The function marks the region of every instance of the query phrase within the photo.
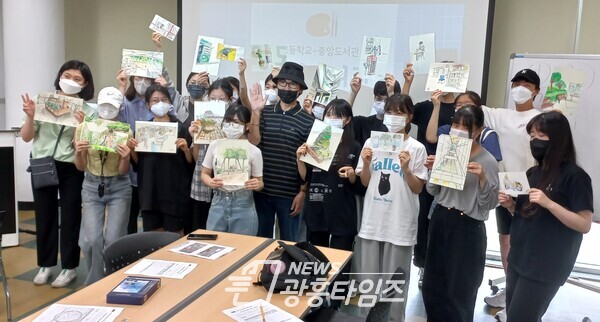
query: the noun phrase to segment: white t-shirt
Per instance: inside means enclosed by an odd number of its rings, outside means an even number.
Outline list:
[[[373,151],[373,157],[369,171],[371,171],[371,178],[365,196],[361,227],[358,235],[362,238],[390,243],[400,246],[411,246],[416,244],[419,207],[418,194],[413,193],[404,178],[404,174],[401,168],[398,153],[392,153]],[[408,151],[411,157],[409,167],[414,175],[423,180],[428,180],[428,172],[424,165],[427,155],[424,145],[411,137],[404,142],[403,150]],[[363,169],[363,162],[362,157],[358,163],[356,170],[357,176]],[[371,147],[371,140],[367,139],[363,148]]]
[[[208,147],[205,158],[202,164],[203,167],[213,170],[213,177],[227,177],[231,179],[239,181],[242,185],[224,185],[221,190],[230,191],[228,192],[244,189],[243,182],[252,177],[263,177],[263,163],[262,154],[259,148],[251,144],[246,140],[236,140],[220,139],[212,142]]]
[[[484,125],[497,131],[501,151],[503,159],[501,163],[504,171],[510,172],[525,171],[534,165],[534,159],[531,153],[530,146],[530,137],[526,129],[527,123],[541,111],[534,109],[521,112],[515,110],[503,108],[491,108],[486,106],[482,106],[484,114]]]

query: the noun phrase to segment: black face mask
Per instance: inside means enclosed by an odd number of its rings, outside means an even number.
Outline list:
[[[536,138],[530,141],[530,147],[532,155],[536,161],[540,164],[542,164],[543,159],[549,147],[549,140],[541,140]]]
[[[201,98],[205,95],[206,89],[204,86],[200,85],[187,85],[187,89],[190,94],[191,97],[195,99],[197,99]]]
[[[296,100],[298,96],[298,91],[294,91],[284,90],[278,89],[278,96],[281,100],[283,102],[286,104],[290,104]]]

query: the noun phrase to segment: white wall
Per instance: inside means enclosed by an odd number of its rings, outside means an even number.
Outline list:
[[[3,22],[2,5],[0,5],[0,129],[6,129],[5,100],[5,81],[4,60],[4,47],[3,26]]]

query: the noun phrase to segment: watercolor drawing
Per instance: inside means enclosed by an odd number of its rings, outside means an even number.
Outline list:
[[[75,118],[74,113],[78,111],[82,111],[84,102],[83,99],[60,95],[52,93],[39,93],[35,99],[36,105],[36,109],[34,119],[38,121],[63,125],[71,127],[76,127],[79,125],[79,121]]]
[[[116,153],[117,151],[117,145],[122,144],[126,144],[129,136],[130,127],[129,124],[125,123],[110,121],[97,118],[90,121],[86,120],[81,129],[80,140],[88,141],[91,149]]]
[[[217,47],[217,59],[222,60],[235,62],[244,57],[245,49],[242,47],[227,45],[220,43],[219,43]]]
[[[163,64],[164,60],[164,52],[159,52],[138,50],[126,49],[122,49],[122,59],[121,68],[125,71],[128,76],[138,76],[150,78],[157,78],[162,75]]]
[[[560,109],[565,116],[570,116],[574,114],[578,108],[582,90],[586,81],[586,75],[584,70],[576,69],[566,66],[558,66],[560,67],[555,67],[550,77],[550,81],[545,93],[542,105],[542,109],[549,108],[555,108]]]
[[[219,69],[220,65],[220,61],[217,57],[218,49],[218,44],[223,44],[223,39],[219,38],[204,36],[200,35],[197,41],[194,59],[192,67],[192,72],[207,72],[213,76],[218,76]]]
[[[247,140],[229,139],[219,140],[215,149],[213,167],[214,176],[223,179],[223,184],[226,186],[243,186],[246,181],[249,180],[250,165],[249,154],[249,143]]]
[[[428,74],[430,65],[435,62],[436,57],[435,46],[435,33],[429,33],[427,34],[415,35],[410,37],[409,40],[410,60],[413,65],[413,68],[416,74]]]
[[[314,79],[308,94],[312,98],[315,103],[326,105],[331,101],[336,98],[342,81],[344,76],[344,70],[335,68],[324,64],[319,64],[315,73]]]
[[[360,61],[359,65],[361,69],[363,80],[371,81],[374,82],[384,78],[386,73],[388,72],[388,63],[391,45],[391,38],[364,36],[361,51]]]
[[[371,149],[374,151],[388,152],[400,154],[399,153],[402,149],[404,141],[404,135],[401,133],[391,133],[387,132],[371,131]]]
[[[300,160],[307,163],[324,170],[328,171],[333,159],[333,157],[340,143],[343,132],[343,129],[332,127],[319,120],[315,120],[307,141],[308,148],[306,155],[300,158]]]
[[[436,152],[436,157],[432,169],[429,182],[454,189],[463,190],[467,172],[467,166],[470,155],[472,140],[443,134],[439,136]]]
[[[149,27],[150,29],[159,33],[164,37],[172,41],[174,40],[180,28],[176,25],[165,19],[157,14],[156,14],[153,19]]]
[[[176,143],[178,132],[178,123],[174,122],[152,122],[136,121],[136,127],[135,138],[138,142],[138,144],[134,151],[139,152],[173,153],[176,153],[177,148]]]
[[[525,172],[499,172],[500,191],[502,191],[507,194],[515,197],[521,195],[528,194],[530,189],[529,183]]]
[[[225,134],[222,129],[222,122],[227,106],[225,102],[221,101],[215,101],[203,102],[205,101],[197,102],[194,103],[194,108],[195,116],[194,121],[198,126],[199,130],[197,134],[194,138],[194,143],[199,144],[207,144],[215,140],[225,138]]]
[[[469,65],[465,64],[451,63],[433,63],[430,67],[425,89],[425,91],[430,92],[437,90],[444,92],[461,93],[466,92],[469,76]]]

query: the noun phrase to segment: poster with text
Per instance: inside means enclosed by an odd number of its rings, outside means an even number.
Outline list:
[[[469,65],[456,63],[433,63],[430,67],[425,89],[426,92],[432,92],[436,90],[439,90],[443,92],[462,93],[466,91],[469,77]]]
[[[122,63],[121,68],[125,71],[128,76],[138,76],[150,78],[157,78],[162,75],[163,64],[164,60],[164,52],[159,52],[138,50],[126,49],[122,49]]]

